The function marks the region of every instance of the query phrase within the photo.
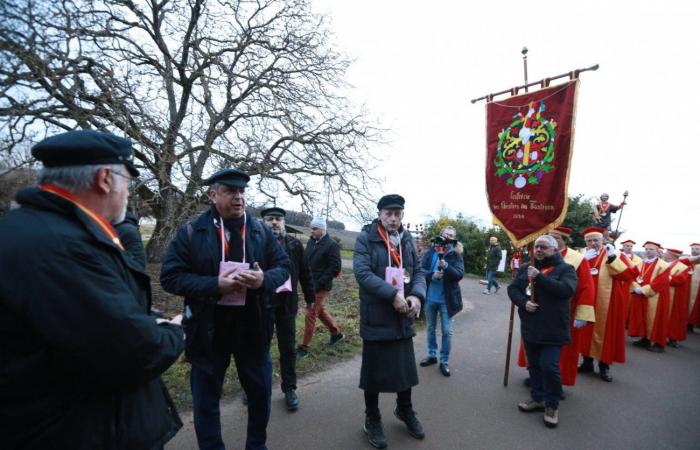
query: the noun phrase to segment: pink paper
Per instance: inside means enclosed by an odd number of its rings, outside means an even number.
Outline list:
[[[403,296],[404,294],[404,269],[401,267],[397,268],[391,267],[387,267],[385,275],[385,281],[390,284],[394,287],[398,289],[400,294]]]
[[[241,306],[245,305],[246,294],[247,290],[243,286],[232,293],[222,296],[217,304],[229,306]],[[236,274],[249,269],[249,264],[240,262],[226,261],[221,261],[220,266],[219,273],[232,269],[235,269],[229,276],[229,278],[233,278]]]
[[[277,288],[275,292],[278,293],[292,292],[292,290],[291,277],[289,277],[282,285]]]

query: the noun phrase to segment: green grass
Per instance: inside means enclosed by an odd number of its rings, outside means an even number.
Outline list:
[[[308,358],[298,358],[296,367],[298,376],[321,370],[336,362],[350,358],[360,351],[362,343],[359,333],[359,294],[352,270],[343,269],[339,278],[334,281],[334,287],[326,302],[326,308],[334,319],[345,336],[344,340],[332,347],[326,345],[330,337],[328,331],[319,321],[311,345],[311,352]],[[182,358],[163,374],[163,378],[175,402],[179,409],[191,409],[192,401],[189,383],[190,365]],[[229,398],[239,392],[241,388],[236,373],[235,364],[231,363],[224,380],[223,398]],[[279,387],[279,355],[276,338],[273,338],[271,349],[273,364],[273,390]],[[300,312],[296,319],[297,331],[297,345],[302,340],[304,327],[303,302],[300,298]],[[173,305],[175,309],[179,306]]]
[[[349,249],[341,249],[340,253],[342,259],[353,259],[354,253],[354,251]]]

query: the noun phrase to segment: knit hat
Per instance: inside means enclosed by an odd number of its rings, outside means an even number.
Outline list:
[[[316,228],[324,230],[326,230],[326,221],[322,218],[320,218],[316,217],[318,218],[313,218],[313,219],[310,224],[310,228]]]

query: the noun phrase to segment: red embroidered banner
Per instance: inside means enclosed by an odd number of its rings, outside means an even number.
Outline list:
[[[525,245],[563,222],[568,206],[567,189],[572,152],[577,80],[562,85],[487,103],[487,140],[486,185],[489,206],[497,224],[501,226],[516,246]]]

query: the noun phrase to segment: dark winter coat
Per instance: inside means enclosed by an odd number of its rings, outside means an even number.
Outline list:
[[[529,298],[526,294],[528,283],[527,269],[530,264],[525,264],[520,270],[517,276],[508,287],[508,294],[512,302],[518,307],[518,311],[521,321],[521,337],[526,341],[539,344],[560,345],[568,344],[571,340],[569,328],[570,306],[572,297],[576,289],[578,281],[576,271],[573,266],[567,264],[558,253],[551,257],[535,262],[535,266],[541,272],[534,278],[534,285],[535,301],[540,307],[533,313],[526,312],[525,305]],[[545,275],[541,270],[553,267],[553,271]]]
[[[360,336],[367,341],[388,341],[409,338],[415,336],[413,320],[395,310],[392,304],[398,290],[385,281],[385,272],[390,263],[386,245],[379,234],[376,227],[380,222],[376,220],[370,224],[365,226],[356,240],[353,261],[354,273],[359,286],[360,306]],[[422,302],[425,298],[426,282],[411,234],[400,229],[402,236],[401,243],[404,269],[410,276],[410,281],[404,285],[404,297],[417,296]]]
[[[459,283],[464,274],[463,245],[458,242],[455,247],[444,255],[444,259],[448,266],[443,271],[443,278],[445,289],[446,304],[449,317],[452,317],[464,308]],[[421,263],[422,269],[425,275],[426,283],[426,294],[428,290],[433,276],[432,265],[435,252],[432,246],[423,256]]]
[[[318,242],[312,238],[307,242],[305,253],[308,265],[311,271],[316,292],[329,291],[332,289],[332,281],[341,271],[340,245],[332,239],[326,233]]]
[[[127,212],[124,220],[115,226],[118,235],[128,257],[132,258],[137,267],[144,271],[145,271],[146,261],[146,256],[141,234],[139,228],[138,218],[134,214]]]
[[[157,325],[154,317],[150,316],[150,280],[109,238],[99,226],[74,204],[51,193],[31,188],[16,195],[21,207],[7,214],[0,223],[0,440],[2,449],[150,449],[166,443],[182,425],[159,375],[176,361],[184,347],[182,327],[170,324]]]
[[[286,316],[293,316],[297,314],[298,310],[298,285],[300,284],[307,304],[312,304],[315,300],[313,279],[304,255],[304,248],[302,243],[297,239],[287,234],[284,239],[280,244],[290,258],[290,268],[292,288],[292,292],[275,294],[273,297],[273,306],[278,309]]]
[[[487,262],[486,271],[496,271],[498,267],[502,257],[502,251],[499,245],[498,244],[494,245],[490,245],[488,250],[487,257]]]
[[[218,223],[215,218],[212,208],[190,223],[182,226],[168,248],[162,266],[160,280],[163,290],[184,297],[185,311],[183,322],[186,334],[186,356],[190,362],[206,370],[212,370],[214,342],[216,304],[222,297],[218,285],[218,276],[221,257],[221,246],[218,236]],[[245,306],[237,307],[239,329],[234,330],[238,344],[258,361],[262,361],[269,348],[272,332],[271,295],[289,276],[289,259],[268,227],[248,215],[246,230],[246,261],[258,263],[264,274],[264,284],[257,290],[248,289]]]

